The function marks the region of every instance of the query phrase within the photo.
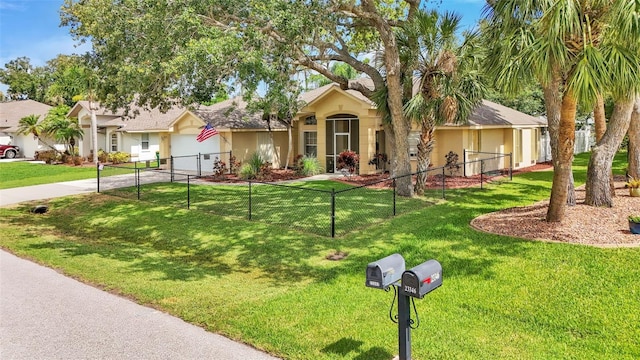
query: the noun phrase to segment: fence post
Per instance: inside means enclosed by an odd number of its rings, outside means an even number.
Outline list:
[[[481,182],[480,186],[481,184],[481,189],[483,189],[483,182],[484,166],[484,160],[480,160],[481,164],[481,176],[480,178]]]
[[[96,165],[97,173],[97,193],[100,193],[100,165],[99,161]]]
[[[393,182],[393,216],[396,216],[396,180],[394,177]]]
[[[197,159],[197,174],[199,178],[201,175],[201,154],[199,151]]]
[[[252,183],[253,182],[249,181],[249,202],[248,215],[248,219],[251,220],[252,218]]]
[[[510,160],[509,171],[510,181],[512,181],[512,175],[513,163],[512,152],[509,153]]]
[[[190,175],[187,175],[187,189],[188,205],[188,209],[190,209]]]
[[[445,194],[446,182],[445,167],[442,167],[442,199],[445,199]]]
[[[137,199],[140,200],[140,170],[136,168],[135,171],[136,172],[135,176],[137,188]]]
[[[173,182],[174,180],[174,157],[172,154],[170,157],[171,164],[170,165],[170,182]]]
[[[335,236],[335,189],[332,188],[331,197],[331,237],[334,238]]]
[[[463,177],[466,177],[466,166],[467,160],[466,162],[467,157],[466,154],[466,149],[463,149]],[[443,197],[444,199],[444,194]]]

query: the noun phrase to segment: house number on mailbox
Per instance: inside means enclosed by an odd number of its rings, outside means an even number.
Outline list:
[[[417,289],[410,286],[405,285],[404,287],[404,291],[408,293],[418,294],[417,293]]]

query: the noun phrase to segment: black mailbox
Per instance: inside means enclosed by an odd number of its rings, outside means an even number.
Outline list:
[[[405,260],[401,255],[396,253],[374,262],[368,264],[366,272],[366,281],[365,285],[372,288],[385,289],[400,279],[405,269]]]
[[[429,260],[409,270],[405,271],[402,275],[402,279],[400,289],[400,293],[404,295],[422,299],[426,294],[434,290],[438,287],[442,285],[442,266],[437,260]]]

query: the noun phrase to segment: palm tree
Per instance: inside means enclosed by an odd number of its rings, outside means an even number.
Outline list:
[[[25,135],[31,134],[33,137],[53,150],[58,152],[58,150],[53,146],[49,144],[42,139],[42,135],[46,135],[47,132],[43,125],[39,120],[40,116],[38,115],[32,114],[27,116],[20,119],[18,127],[18,134]]]
[[[636,96],[634,108],[631,116],[629,129],[628,130],[629,143],[628,150],[628,175],[636,179],[640,179],[640,96]]]
[[[423,194],[432,151],[435,143],[434,134],[436,126],[448,123],[466,122],[471,111],[482,99],[486,90],[477,70],[479,55],[478,38],[476,34],[467,33],[462,44],[458,45],[456,36],[460,23],[460,16],[448,12],[440,15],[435,11],[426,12],[422,11],[416,15],[416,21],[408,31],[408,42],[415,45],[408,55],[413,57],[416,66],[417,90],[405,107],[406,115],[418,124],[421,131],[418,145],[417,164],[418,173],[415,188],[416,194]]]
[[[61,125],[55,132],[55,136],[56,140],[61,142],[65,144],[68,153],[73,156],[75,153],[74,148],[76,143],[76,139],[83,139],[84,132],[78,125],[78,124],[70,121],[66,121],[66,123],[61,123]]]
[[[598,94],[604,91],[626,86],[629,91],[633,77],[631,73],[637,71],[638,67],[635,57],[619,45],[628,43],[627,39],[638,39],[637,12],[634,1],[575,0],[534,2],[514,0],[496,0],[488,3],[485,9],[487,16],[486,36],[490,52],[487,58],[487,67],[501,87],[514,90],[523,79],[536,78],[543,88],[551,141],[554,175],[549,207],[546,217],[547,221],[559,221],[563,219],[572,177],[571,165],[575,138],[575,116],[578,103],[591,108]]]

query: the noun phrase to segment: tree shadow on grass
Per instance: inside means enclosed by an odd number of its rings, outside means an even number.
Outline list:
[[[169,188],[162,191],[169,191],[168,204],[124,199],[100,194],[50,201],[51,212],[37,219],[30,214],[12,217],[10,221],[19,226],[36,226],[42,233],[59,235],[70,240],[40,243],[33,247],[58,249],[71,256],[95,255],[128,263],[130,272],[161,272],[166,279],[187,281],[257,270],[252,276],[265,279],[275,286],[286,283],[306,281],[329,281],[343,274],[361,274],[368,263],[395,252],[400,252],[407,260],[408,264],[416,265],[430,258],[437,258],[446,267],[448,276],[482,275],[491,276],[490,267],[501,256],[521,256],[526,249],[522,242],[476,232],[467,225],[476,214],[497,210],[505,203],[521,201],[533,189],[517,184],[502,184],[510,187],[508,193],[502,192],[497,197],[491,189],[458,189],[448,202],[402,215],[378,225],[363,229],[357,233],[334,239],[316,236],[254,222],[225,217],[214,216],[196,209],[189,210],[176,206],[180,193]],[[335,248],[348,249],[352,253],[336,265],[322,259],[327,252]],[[226,195],[218,197],[220,201],[232,196],[233,188],[220,188]],[[544,178],[533,175],[528,181],[542,181],[537,187],[544,188]]]

